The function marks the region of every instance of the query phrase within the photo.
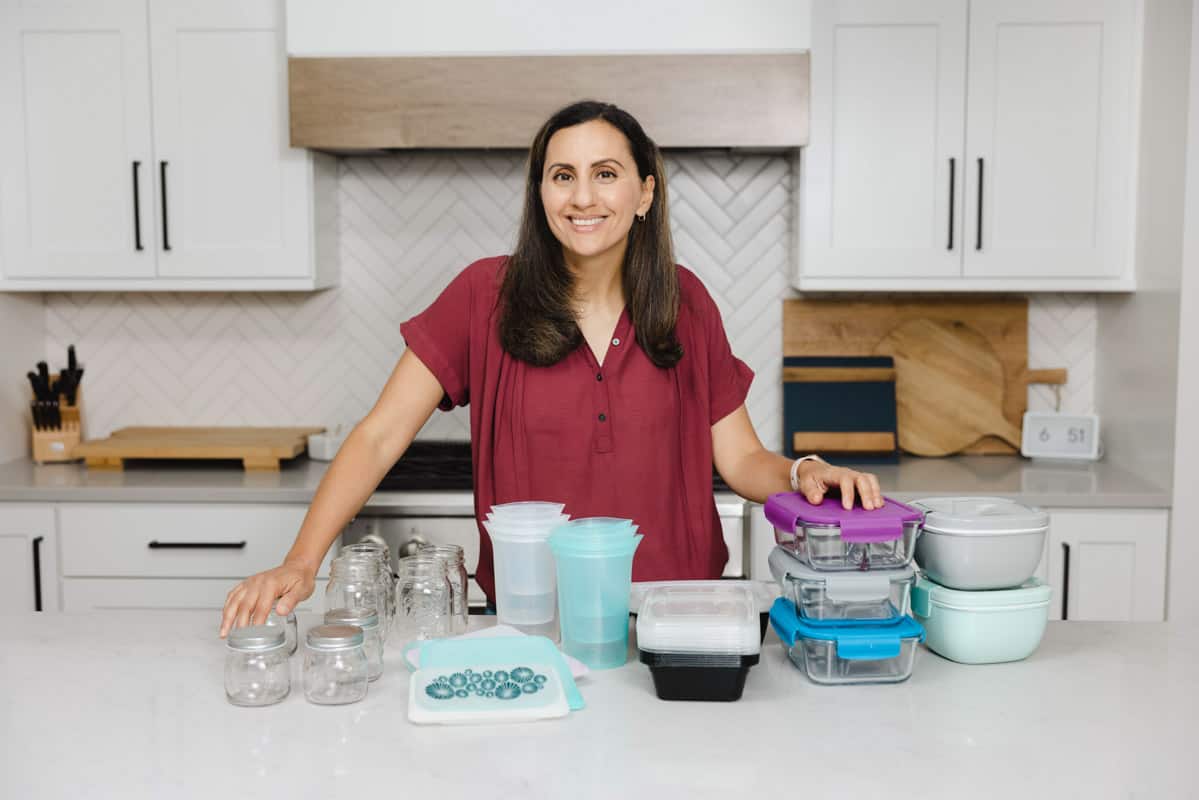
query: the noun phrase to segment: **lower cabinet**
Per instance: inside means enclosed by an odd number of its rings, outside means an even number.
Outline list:
[[[54,507],[49,505],[13,503],[0,505],[0,607],[10,612],[31,611],[59,611],[56,528]]]
[[[147,578],[75,578],[63,580],[63,611],[80,612],[103,610],[139,611],[154,610],[207,610],[216,613],[223,609],[226,595],[236,582],[236,578],[217,579]],[[298,606],[297,611],[324,611],[323,601],[327,579],[317,579],[313,595]],[[214,628],[218,619],[214,615]]]

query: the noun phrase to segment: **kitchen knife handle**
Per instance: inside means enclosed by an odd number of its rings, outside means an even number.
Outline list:
[[[976,250],[982,250],[983,232],[983,208],[984,186],[984,160],[978,157],[977,162],[978,177],[977,186]]]
[[[162,224],[163,246],[164,251],[170,251],[168,223],[167,186],[167,172],[168,162],[164,160],[160,162],[160,175],[161,207]]]
[[[1063,586],[1062,596],[1061,619],[1064,621],[1068,620],[1069,583],[1070,575],[1070,545],[1064,541],[1062,544],[1064,559],[1063,576],[1062,586]]]
[[[44,537],[42,536],[35,536],[32,541],[32,553],[35,611],[43,611],[41,575],[41,566],[40,547]]]
[[[949,202],[948,225],[948,244],[947,249],[952,251],[954,247],[955,197],[955,182],[956,158],[949,158]]]
[[[247,542],[244,540],[237,542],[160,542],[156,540],[151,540],[147,545],[151,549],[245,549]]]
[[[144,250],[141,239],[140,220],[140,184],[139,177],[140,161],[132,161],[133,196],[134,223],[135,245],[135,250],[140,251]]]

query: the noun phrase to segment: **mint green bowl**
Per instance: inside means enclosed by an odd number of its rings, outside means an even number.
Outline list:
[[[964,664],[985,664],[1021,660],[1032,654],[1039,645],[1048,619],[1050,588],[1034,577],[1017,588],[974,591],[955,590],[940,585],[922,576],[912,590],[912,614],[926,629],[926,647],[944,657]]]

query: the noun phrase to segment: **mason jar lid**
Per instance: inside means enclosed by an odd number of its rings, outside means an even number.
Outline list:
[[[230,631],[227,637],[226,644],[229,649],[244,652],[258,652],[271,650],[284,645],[285,641],[285,629],[279,626],[258,625],[235,628]]]
[[[378,616],[375,611],[368,609],[339,608],[330,610],[325,615],[324,621],[327,625],[352,626],[357,626],[365,630],[378,628]]]
[[[364,639],[363,629],[359,625],[339,624],[324,624],[310,629],[307,634],[307,644],[309,648],[316,650],[342,650],[349,649],[363,645]]]

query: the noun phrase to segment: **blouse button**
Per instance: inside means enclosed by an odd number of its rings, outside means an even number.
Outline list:
[[[600,422],[604,422],[606,419],[606,415],[602,413],[598,414],[598,418]]]
[[[602,383],[603,378],[602,373],[597,373],[596,376],[597,381],[601,381]]]
[[[622,341],[618,338],[613,338],[612,341],[612,345],[615,346],[619,346],[621,342]]]

